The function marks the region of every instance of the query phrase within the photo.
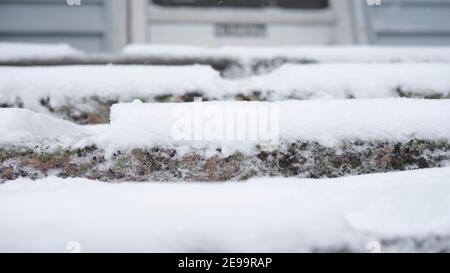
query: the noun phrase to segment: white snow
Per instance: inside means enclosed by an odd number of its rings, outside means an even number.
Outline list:
[[[64,142],[70,139],[74,139],[89,135],[89,133],[81,126],[65,121],[54,118],[43,114],[39,114],[27,109],[5,108],[0,108],[0,142],[2,145],[6,144],[35,143],[47,140],[62,141]]]
[[[427,95],[450,96],[450,47],[228,47],[214,48],[179,46],[132,45],[127,47],[119,57],[198,58],[232,58],[248,65],[254,60],[279,58],[316,60],[322,64],[299,65],[287,64],[268,74],[233,80],[225,79],[209,66],[126,66],[118,65],[35,67],[0,67],[0,103],[11,103],[20,99],[26,109],[0,108],[0,146],[12,145],[81,147],[92,144],[104,149],[107,155],[118,149],[142,148],[157,145],[177,148],[181,152],[199,148],[213,153],[220,146],[224,154],[240,151],[249,152],[265,142],[260,139],[236,139],[195,137],[188,139],[177,139],[174,130],[183,118],[197,129],[227,131],[226,119],[243,122],[249,117],[248,110],[265,109],[275,114],[270,121],[280,141],[317,141],[325,146],[348,140],[408,141],[412,138],[450,141],[450,100],[399,99],[396,89]],[[450,167],[411,171],[367,175],[332,179],[256,178],[247,182],[203,183],[147,182],[107,183],[79,178],[64,179],[51,177],[36,181],[21,179],[0,184],[0,252],[65,252],[78,243],[85,252],[274,252],[343,250],[364,251],[371,240],[393,239],[394,243],[388,250],[405,250],[395,240],[412,240],[438,236],[446,249],[450,249]],[[182,95],[193,90],[212,98],[230,98],[239,93],[275,91],[272,98],[277,101],[293,97],[323,100],[263,102],[149,103],[120,103],[112,107],[110,124],[98,126],[81,126],[38,113],[47,111],[39,101],[48,97],[52,106],[82,103],[83,99],[93,96],[126,99],[159,95]],[[0,62],[30,59],[61,59],[87,55],[67,45],[0,43]],[[256,112],[257,121],[264,120],[267,113]],[[227,109],[233,109],[233,113],[220,116]],[[244,127],[250,131],[256,123],[251,123]],[[435,245],[427,244],[430,251],[436,251]]]
[[[318,46],[288,47],[284,46],[276,47],[227,46],[221,47],[208,47],[179,45],[153,45],[133,44],[124,48],[122,55],[127,56],[139,57],[178,58],[228,58],[246,61],[254,59],[261,59],[282,58],[302,60],[300,59],[312,60],[320,62],[450,62],[450,47],[432,47],[372,46]]]
[[[325,179],[320,182],[333,181],[337,183],[315,183],[315,179],[306,187],[313,191],[318,191],[325,196],[331,198],[342,209],[346,211],[347,219],[355,229],[389,237],[402,236],[424,236],[432,234],[450,235],[450,216],[448,212],[450,208],[450,168],[440,168],[377,174],[331,179]],[[297,179],[285,179],[289,181],[294,181]]]
[[[117,252],[192,252],[205,251],[272,252],[305,251],[350,248],[354,251],[365,251],[368,241],[388,238],[419,237],[435,235],[448,236],[450,232],[450,168],[441,168],[385,174],[379,174],[333,179],[257,178],[245,183],[202,184],[198,183],[128,183],[118,184],[102,183],[79,178],[66,180],[52,177],[37,181],[20,179],[0,185],[0,251],[64,252],[70,242],[76,242],[84,252],[112,251]]]
[[[450,100],[398,99],[373,99],[371,100],[323,100],[268,102],[230,102],[162,103],[138,103],[114,104],[111,110],[111,123],[107,125],[85,127],[23,109],[0,108],[0,144],[24,143],[35,144],[52,141],[61,145],[81,146],[94,143],[110,152],[120,149],[129,149],[139,147],[165,146],[177,148],[181,152],[194,149],[205,149],[212,152],[220,146],[225,154],[241,151],[248,153],[253,151],[257,144],[267,145],[268,137],[275,137],[275,146],[278,141],[317,141],[324,145],[331,146],[341,141],[350,140],[373,140],[408,141],[413,138],[436,140],[450,140]],[[243,132],[241,128],[256,128],[258,134],[254,137],[247,131]],[[189,126],[197,126],[185,135],[176,135]],[[227,135],[228,125],[235,129],[233,134]],[[257,127],[250,126],[251,121],[256,120]],[[270,119],[264,123],[267,114],[272,115]],[[256,109],[255,115],[247,114]],[[239,133],[243,133],[241,139]]]
[[[14,103],[19,97],[26,108],[41,112],[48,111],[38,102],[43,98],[49,98],[52,107],[74,103],[79,104],[81,99],[96,96],[126,100],[137,97],[151,97],[158,95],[182,95],[188,92],[202,92],[204,96],[217,99],[230,98],[240,93],[248,94],[254,91],[270,92],[273,100],[280,100],[292,97],[317,99],[330,98],[377,98],[398,97],[396,90],[399,86],[404,93],[410,91],[422,96],[435,95],[450,96],[450,64],[419,64],[328,64],[306,65],[285,65],[269,74],[236,80],[228,80],[221,78],[218,72],[207,66],[196,65],[192,66],[71,66],[45,67],[0,67],[0,102]]]
[[[135,57],[180,58],[224,58],[240,60],[245,62],[254,59],[262,59],[283,58],[301,60],[312,60],[320,62],[438,62],[450,62],[450,47],[424,47],[382,46],[299,46],[295,47],[289,46],[272,47],[260,46],[238,46],[208,47],[184,45],[161,45],[133,44],[125,47],[119,57]],[[36,59],[60,59],[68,57],[87,57],[87,54],[66,44],[50,44],[7,42],[0,42],[0,61],[10,61]]]
[[[35,59],[61,59],[69,57],[79,57],[84,55],[84,53],[66,44],[41,44],[29,43],[7,42],[0,42],[0,61],[11,61]]]
[[[380,140],[407,141],[413,138],[450,140],[450,100],[398,99],[374,99],[372,100],[360,100],[288,101],[271,103],[265,102],[220,102],[148,104],[140,103],[116,104],[111,108],[111,124],[105,134],[96,139],[114,147],[123,149],[156,145],[182,147],[210,148],[214,150],[216,146],[222,147],[225,154],[237,151],[250,152],[258,144],[264,144],[264,138],[258,138],[261,134],[256,138],[251,138],[248,132],[241,141],[237,138],[240,127],[235,123],[226,123],[225,118],[247,122],[247,128],[258,123],[257,130],[273,129],[279,131],[279,140],[284,141],[311,140],[326,145],[333,145],[340,141],[356,139],[365,140]],[[247,113],[258,108],[264,110],[254,114],[256,122],[252,122]],[[260,123],[272,110],[280,115],[273,115],[269,122]],[[235,128],[235,137],[227,138],[225,132],[231,127]],[[219,132],[214,139],[207,133],[210,128]],[[179,128],[185,129],[187,137],[182,134],[178,135]],[[226,111],[233,108],[233,112]]]
[[[286,64],[268,74],[246,78],[236,81],[237,87],[233,87],[234,90],[239,90],[243,93],[254,90],[263,91],[274,91],[273,95],[275,99],[291,97],[316,99],[325,98],[379,98],[398,97],[397,88],[401,88],[403,93],[411,92],[424,96],[436,94],[446,96],[450,96],[450,65],[444,64],[396,63],[398,64],[324,64],[300,65]]]
[[[218,93],[221,81],[219,73],[208,66],[193,65],[189,66],[120,66],[107,65],[103,66],[69,66],[47,67],[6,67],[0,68],[0,101],[14,101],[18,96],[27,108],[40,110],[39,102],[40,98],[50,97],[52,104],[67,103],[67,100],[95,96],[115,96],[124,98],[171,94],[175,95],[182,94],[188,91],[205,90],[213,94]]]

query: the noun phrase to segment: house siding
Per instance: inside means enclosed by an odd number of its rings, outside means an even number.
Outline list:
[[[82,6],[68,6],[65,0],[0,0],[0,41],[34,42],[45,43],[68,43],[78,48],[88,51],[107,51],[112,50],[112,30],[111,23],[112,17],[110,3],[113,1],[101,0],[82,0]]]
[[[450,45],[450,0],[383,0],[381,6],[370,6],[366,5],[365,11],[368,22],[369,34],[369,43],[373,44],[396,45]]]

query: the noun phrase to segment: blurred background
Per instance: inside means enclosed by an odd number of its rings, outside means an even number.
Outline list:
[[[121,50],[126,44],[135,43],[162,44],[184,44],[213,46],[228,45],[346,45],[363,44],[386,45],[450,45],[450,0],[289,0],[0,0],[0,41],[9,41],[43,43],[67,43],[77,48],[90,52],[112,52]]]

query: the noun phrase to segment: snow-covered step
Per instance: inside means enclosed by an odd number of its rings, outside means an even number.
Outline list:
[[[256,176],[288,176],[318,178],[412,169],[448,166],[450,161],[450,100],[385,99],[367,100],[290,101],[277,103],[249,102],[224,102],[163,104],[159,103],[149,104],[137,103],[113,105],[111,124],[99,126],[82,126],[57,120],[22,109],[0,109],[0,119],[8,119],[1,122],[0,143],[0,181],[21,177],[41,178],[50,175],[65,177],[85,177],[107,181],[146,180],[168,181],[172,180],[205,181],[243,180]]]
[[[121,149],[160,145],[167,147],[181,147],[186,145],[201,149],[213,148],[217,146],[225,153],[232,153],[236,151],[250,153],[256,145],[272,144],[276,145],[281,142],[294,142],[299,140],[314,141],[326,146],[331,146],[343,141],[356,139],[365,141],[386,140],[404,142],[413,139],[450,140],[450,100],[384,99],[374,99],[372,100],[342,100],[262,102],[208,102],[178,103],[126,103],[113,105],[111,112],[111,123],[106,134],[108,142]]]
[[[398,46],[394,47],[378,46],[279,46],[275,47],[263,46],[258,47],[252,46],[231,46],[215,47],[164,45],[144,45],[134,44],[124,48],[122,55],[134,57],[155,57],[178,58],[188,57],[189,58],[226,58],[238,60],[244,63],[254,60],[293,60],[311,62],[347,62],[352,63],[356,62],[369,63],[417,62],[450,62],[450,47],[406,47]]]
[[[296,101],[268,102],[205,102],[181,103],[143,103],[139,101],[112,105],[111,124],[102,126],[97,130],[89,126],[82,126],[23,109],[7,108],[0,108],[0,144],[27,141],[32,143],[47,139],[68,138],[92,138],[95,144],[105,148],[112,145],[114,149],[132,149],[138,147],[151,147],[157,145],[168,147],[180,147],[186,145],[196,149],[203,149],[217,145],[224,149],[229,145],[230,152],[238,151],[249,152],[248,147],[265,144],[269,140],[275,145],[280,142],[290,142],[298,140],[314,141],[326,146],[332,146],[339,142],[356,139],[365,141],[384,140],[403,142],[411,139],[450,140],[450,100],[399,99]],[[184,129],[188,130],[182,135],[176,135]],[[257,128],[256,132],[249,131]]]
[[[356,98],[380,98],[403,97],[430,98],[450,98],[450,64],[431,64],[411,63],[405,64],[401,63],[389,64],[335,64],[294,65],[290,64],[284,65],[271,73],[247,78],[237,81],[237,92],[249,96],[255,91],[261,92],[261,97],[271,100],[292,99],[310,99],[333,98],[337,99]]]
[[[76,124],[66,121],[54,118],[47,115],[36,113],[30,110],[13,108],[0,108],[0,145],[19,145],[28,143],[35,144],[42,144],[41,141],[49,140],[64,139],[69,139],[88,135],[86,129]]]
[[[24,64],[31,63],[35,61],[50,62],[58,60],[61,61],[72,59],[82,58],[86,56],[85,53],[66,44],[42,44],[28,43],[6,42],[0,42],[0,64],[15,63],[15,62]]]
[[[0,43],[0,65],[62,65],[85,64],[110,64],[181,65],[203,64],[210,65],[227,77],[240,77],[269,72],[286,63],[400,63],[426,62],[445,63],[450,63],[450,47],[412,47],[350,46],[278,47],[242,47],[237,46],[217,47],[184,46],[170,45],[129,45],[119,54],[88,54],[81,52],[66,45],[53,45],[6,43]]]
[[[0,185],[0,251],[13,251],[61,252],[70,251],[72,246],[79,246],[81,252],[195,252],[200,249],[207,252],[222,251],[228,252],[345,251],[368,252],[375,243],[381,252],[440,252],[449,250],[450,204],[450,168],[433,169],[330,179],[258,178],[245,183],[204,184],[192,183],[97,183],[82,178],[64,179],[52,177],[36,181],[22,179]]]
[[[115,102],[130,102],[137,98],[146,102],[176,102],[191,101],[196,97],[201,97],[205,100],[266,100],[271,101],[291,99],[370,98],[408,97],[427,98],[450,98],[450,64],[325,64],[303,65],[285,65],[271,73],[242,79],[230,80],[222,78],[218,72],[207,66],[85,66],[35,67],[0,67],[0,105],[7,107],[22,107],[80,123],[106,123],[109,118],[109,107]]]

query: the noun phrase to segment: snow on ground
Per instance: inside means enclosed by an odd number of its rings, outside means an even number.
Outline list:
[[[5,42],[0,42],[0,62],[23,60],[32,59],[62,59],[70,57],[81,57],[84,53],[66,44],[43,44],[27,43]]]
[[[83,251],[129,251],[172,252],[195,251],[325,251],[340,250],[365,251],[369,241],[378,240],[390,251],[442,251],[450,249],[450,167],[332,179],[258,178],[245,183],[202,184],[198,183],[104,183],[80,178],[64,179],[50,177],[36,181],[21,179],[0,184],[0,251],[66,251],[71,242],[79,242]],[[450,57],[450,47],[415,48],[395,47],[289,47],[268,48],[230,47],[216,48],[132,45],[126,48],[120,57],[197,58],[230,58],[248,64],[257,59],[287,59],[317,61],[329,64],[305,65],[285,65],[270,74],[235,80],[225,80],[209,66],[110,66],[0,67],[0,103],[9,103],[20,99],[24,107],[42,111],[48,97],[56,106],[94,96],[129,98],[170,94],[179,95],[194,91],[213,98],[229,97],[239,93],[275,91],[274,99],[299,98],[359,98],[355,100],[285,101],[275,103],[209,102],[201,105],[219,108],[259,105],[279,109],[279,136],[282,141],[308,140],[330,145],[350,139],[404,141],[416,138],[448,141],[450,137],[450,100],[388,99],[409,92],[418,92],[424,96],[448,96],[450,91]],[[245,152],[259,142],[211,140],[173,140],[172,129],[177,119],[172,115],[175,107],[194,113],[197,104],[115,104],[112,109],[111,124],[100,126],[80,126],[23,109],[0,109],[0,145],[57,145],[79,147],[92,143],[110,151],[118,149],[159,145],[193,148],[208,148],[225,147],[224,154],[239,150]],[[86,55],[66,45],[35,45],[0,43],[0,61],[35,59],[61,59]],[[242,109],[233,113],[239,120],[247,114]],[[420,245],[403,242],[418,241]],[[361,98],[386,98],[366,100]]]
[[[71,66],[45,67],[0,67],[0,102],[13,104],[19,99],[25,108],[44,112],[48,110],[42,106],[41,100],[49,98],[48,103],[53,107],[74,103],[82,105],[82,99],[90,99],[94,96],[109,99],[129,100],[138,97],[152,99],[157,95],[184,95],[189,92],[203,93],[205,97],[218,99],[231,98],[239,94],[251,94],[255,91],[261,92],[263,97],[268,93],[270,99],[279,100],[294,98],[306,99],[331,98],[368,98],[397,97],[402,95],[420,96],[418,97],[432,96],[445,97],[450,95],[450,64],[319,64],[317,65],[285,65],[269,74],[236,80],[229,80],[221,78],[218,72],[207,66],[196,65],[192,66]]]
[[[317,251],[342,250],[365,251],[368,242],[375,240],[410,238],[424,238],[450,235],[450,186],[449,182],[450,168],[413,171],[319,180],[278,178],[258,178],[246,183],[238,182],[215,184],[185,183],[127,183],[119,184],[103,183],[81,179],[61,179],[52,177],[37,181],[21,179],[0,185],[0,251],[42,251],[64,252],[69,241],[79,243],[82,251],[90,252],[105,251],[133,252],[236,251],[243,252],[266,251]],[[420,251],[437,251],[450,248],[447,240],[433,245],[434,241]],[[413,251],[418,249],[390,244],[388,251]]]
[[[61,120],[42,114],[36,113],[30,110],[13,108],[0,108],[0,144],[4,145],[11,144],[28,144],[32,145],[41,141],[50,140],[65,143],[66,145],[70,144],[72,140],[90,135],[90,132],[81,126],[65,121]]]
[[[315,180],[307,185],[308,189],[319,192],[324,196],[331,198],[338,206],[346,211],[347,218],[354,228],[387,237],[425,235],[432,233],[444,235],[450,235],[450,216],[447,212],[450,208],[450,168],[436,168],[423,170],[387,173],[331,179],[326,179],[320,182],[337,182],[335,183],[315,183]],[[289,181],[296,179],[285,179]]]
[[[286,64],[268,74],[241,79],[234,88],[244,93],[255,90],[265,92],[273,90],[275,98],[287,98],[291,97],[298,98],[370,98],[397,97],[401,95],[399,91],[405,95],[425,97],[435,95],[450,96],[450,65],[444,64],[424,64],[414,63],[402,64],[326,64],[300,65]]]
[[[148,58],[156,58],[179,59],[188,58],[211,59],[230,59],[244,62],[256,59],[286,59],[325,62],[441,62],[450,62],[450,47],[410,47],[398,46],[394,47],[376,46],[309,46],[291,47],[287,46],[273,47],[232,46],[216,47],[189,46],[183,45],[153,45],[136,44],[126,46],[121,53],[113,56],[119,57]],[[83,58],[88,57],[99,58],[95,55],[89,55],[66,44],[44,44],[9,42],[0,42],[0,61],[4,62],[22,60],[44,59]]]
[[[67,102],[67,99],[88,98],[95,96],[127,98],[169,94],[180,95],[188,91],[205,90],[213,94],[220,93],[221,81],[220,74],[208,66],[193,65],[189,66],[119,66],[107,65],[105,66],[69,66],[47,67],[0,67],[0,100],[5,102],[11,101],[13,102],[18,96],[27,108],[39,109],[41,98],[50,97],[52,103],[56,105]]]
[[[144,45],[136,44],[126,46],[121,54],[125,56],[139,57],[196,58],[227,58],[248,61],[252,59],[266,59],[281,58],[303,60],[309,60],[321,62],[450,62],[450,47],[399,47],[365,46],[316,46],[310,47],[306,46],[302,47],[265,47],[235,46],[213,47],[189,46],[165,45]]]
[[[276,138],[278,132],[280,141],[293,141],[304,140],[317,141],[321,144],[329,146],[344,140],[380,140],[407,141],[414,138],[436,140],[442,139],[446,140],[450,139],[450,100],[386,99],[365,100],[286,101],[273,103],[261,102],[218,102],[149,104],[139,103],[117,104],[111,108],[111,124],[104,136],[98,137],[116,148],[126,148],[151,146],[156,144],[164,146],[191,146],[200,148],[220,146],[225,154],[232,153],[237,150],[247,152],[267,136]],[[242,121],[249,127],[258,124],[258,136],[252,139],[248,132],[243,139],[234,141],[229,139],[237,139],[240,123],[232,123],[233,119]],[[233,138],[226,138],[230,126],[236,130]],[[207,135],[207,129],[213,127],[218,134]],[[260,112],[254,114],[255,120],[251,119],[249,112],[256,109]],[[270,122],[258,123],[265,120],[266,114],[271,115]],[[177,135],[178,129],[185,130],[186,135]],[[260,133],[265,129],[267,134]]]
[[[78,146],[93,143],[109,151],[123,149],[151,147],[155,145],[190,149],[194,148],[215,150],[219,145],[225,154],[236,151],[251,152],[257,144],[266,143],[268,136],[274,140],[293,142],[300,140],[317,141],[323,145],[330,146],[346,140],[375,140],[408,141],[412,139],[450,140],[450,100],[396,99],[374,99],[372,100],[359,100],[287,101],[271,103],[265,102],[219,102],[187,103],[130,103],[113,105],[111,112],[111,124],[99,127],[84,127],[36,113],[29,110],[0,108],[0,144],[25,143],[32,145],[45,141],[57,140],[58,145],[73,145]],[[251,121],[253,125],[258,124],[256,137],[242,131],[243,126],[250,126]],[[235,131],[230,137],[226,134],[227,126],[232,126]],[[182,136],[176,133],[191,127]],[[266,115],[271,115],[271,119],[265,123],[258,123],[265,121]],[[211,135],[206,134],[208,128],[213,129]],[[239,132],[244,132],[243,138],[239,139]],[[249,115],[250,111],[255,111],[255,115]],[[194,128],[194,122],[200,126]],[[227,116],[227,123],[222,119]],[[237,119],[244,123],[236,123]],[[255,117],[258,122],[252,122]],[[195,136],[200,131],[199,137]]]

